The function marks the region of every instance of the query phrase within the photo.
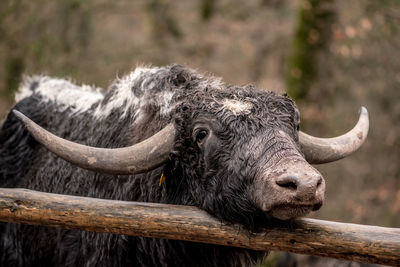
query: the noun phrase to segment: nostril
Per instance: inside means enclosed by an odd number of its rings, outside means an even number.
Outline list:
[[[318,180],[317,185],[318,188],[322,183],[322,178],[321,176]]]
[[[280,177],[276,180],[276,184],[280,186],[281,187],[290,189],[295,190],[297,189],[298,181],[297,177],[293,176],[287,176],[283,177]]]
[[[313,206],[312,211],[316,211],[320,209],[322,205],[322,203],[318,203],[314,205]]]
[[[297,185],[293,182],[287,182],[285,183],[276,183],[281,187],[287,188],[295,190],[297,189]]]

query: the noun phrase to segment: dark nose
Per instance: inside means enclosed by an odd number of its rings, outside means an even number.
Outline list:
[[[275,181],[279,188],[282,194],[288,193],[292,195],[294,194],[297,199],[302,201],[306,201],[311,200],[315,198],[316,194],[322,183],[322,176],[318,175],[305,177],[299,177],[295,175],[285,175],[278,177]]]

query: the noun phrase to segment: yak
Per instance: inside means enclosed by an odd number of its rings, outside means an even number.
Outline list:
[[[16,104],[3,122],[0,131],[0,187],[9,188],[18,187],[47,192],[107,199],[189,205],[205,210],[223,223],[238,224],[245,231],[256,231],[260,227],[288,221],[319,209],[324,201],[325,183],[323,177],[311,164],[330,162],[344,157],[357,150],[364,141],[368,130],[368,117],[366,109],[362,107],[359,121],[355,127],[344,135],[333,138],[317,138],[299,131],[300,115],[294,101],[287,96],[263,90],[252,85],[240,86],[227,85],[221,79],[206,75],[181,65],[171,65],[162,67],[138,67],[132,72],[115,80],[107,90],[85,85],[78,86],[69,80],[42,76],[25,77],[16,95]],[[267,252],[182,241],[128,236],[7,223],[1,223],[0,228],[0,266],[250,266],[264,257]]]

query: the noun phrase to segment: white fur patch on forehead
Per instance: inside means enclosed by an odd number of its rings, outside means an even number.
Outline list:
[[[78,86],[67,80],[63,79],[52,78],[45,76],[34,76],[30,77],[26,77],[16,94],[15,99],[17,102],[33,94],[36,94],[42,97],[43,101],[47,102],[50,101],[54,102],[60,110],[64,110],[67,108],[71,108],[73,112],[83,112],[89,109],[94,104],[102,100],[104,96],[103,95],[103,89],[85,85]]]
[[[241,115],[241,114],[245,115],[250,113],[252,108],[253,108],[253,104],[249,102],[236,100],[232,99],[225,99],[222,101],[223,107],[231,111],[235,116],[237,115]]]

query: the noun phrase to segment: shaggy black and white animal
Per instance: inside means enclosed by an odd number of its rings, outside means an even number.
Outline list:
[[[299,139],[299,113],[293,101],[287,97],[264,91],[252,86],[227,86],[218,79],[204,76],[192,70],[178,65],[156,68],[138,68],[132,73],[116,80],[107,91],[89,86],[78,86],[66,80],[39,76],[27,78],[16,95],[16,104],[13,109],[20,111],[39,125],[62,138],[89,146],[105,148],[118,148],[130,146],[150,137],[170,123],[174,125],[176,132],[172,150],[164,163],[147,172],[131,175],[116,175],[79,168],[50,152],[32,137],[11,111],[0,129],[0,187],[18,187],[48,192],[108,199],[179,204],[197,206],[224,222],[241,224],[246,229],[254,230],[261,225],[267,225],[278,219],[285,220],[295,218],[317,209],[322,205],[325,187],[323,178],[306,160]],[[0,223],[0,266],[248,266],[263,258],[265,253],[244,249],[170,240],[134,237],[5,223]],[[164,172],[166,179],[160,187],[160,177]]]

